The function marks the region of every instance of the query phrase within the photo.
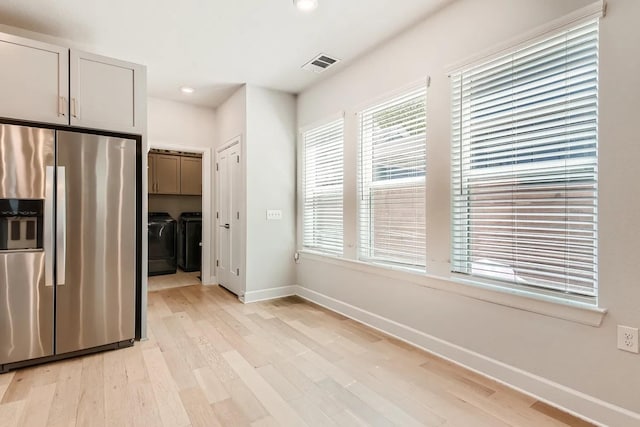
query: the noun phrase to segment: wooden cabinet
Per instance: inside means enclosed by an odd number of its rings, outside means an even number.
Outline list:
[[[156,170],[156,154],[149,154],[148,157],[147,169],[148,175],[148,194],[157,194],[156,191],[155,170]]]
[[[0,117],[39,122],[58,124],[68,124],[68,96],[69,92],[68,49],[61,47],[0,33],[0,110]]]
[[[149,183],[148,185],[150,194],[180,194],[180,157],[172,155],[156,154],[149,154],[149,171],[148,169]]]
[[[141,107],[145,101],[145,85],[144,81],[145,67],[138,65],[80,51],[70,50],[70,125],[130,133],[142,133],[144,108]]]
[[[196,195],[202,195],[202,158],[182,156],[170,154],[150,153],[148,156],[148,190],[149,194]]]
[[[181,194],[186,195],[202,195],[202,159],[194,157],[180,157],[181,165],[180,169],[181,181]]]
[[[142,134],[144,130],[146,111],[146,68],[143,66],[67,48],[0,33],[0,117],[22,120],[136,134]]]

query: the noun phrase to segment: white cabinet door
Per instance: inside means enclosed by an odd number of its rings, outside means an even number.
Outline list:
[[[68,57],[69,53],[68,49],[11,35],[0,33],[0,110],[0,117],[57,124],[69,124],[67,98],[69,91]]]
[[[72,50],[70,54],[70,72],[71,76],[70,99],[70,125],[81,127],[138,134],[142,133],[145,113],[144,107],[146,92],[145,67],[143,66],[83,52]]]

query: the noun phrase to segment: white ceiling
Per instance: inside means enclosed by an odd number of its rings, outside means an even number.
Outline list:
[[[311,14],[297,11],[290,0],[4,0],[0,4],[0,23],[69,40],[88,51],[148,65],[148,90],[151,96],[214,107],[224,100],[240,84],[245,83],[297,93],[326,75],[348,65],[350,61],[452,0],[319,0],[319,8]],[[341,63],[321,76],[299,69],[302,65],[318,53],[325,53],[343,59]],[[181,95],[179,88],[184,85],[195,87],[196,93],[190,96]]]

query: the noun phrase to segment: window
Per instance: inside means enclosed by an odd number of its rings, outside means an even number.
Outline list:
[[[565,31],[495,59],[463,70],[452,76],[453,106],[453,139],[452,172],[453,193],[452,268],[454,272],[574,295],[591,300],[597,295],[597,182],[598,22],[594,21]]]
[[[426,129],[426,86],[424,85],[403,95],[360,112],[360,157],[359,162],[360,236],[359,253],[362,260],[384,263],[390,263],[424,270],[426,257],[425,216]]]
[[[343,251],[343,118],[303,133],[304,152],[303,213],[303,247],[320,252],[341,256]]]

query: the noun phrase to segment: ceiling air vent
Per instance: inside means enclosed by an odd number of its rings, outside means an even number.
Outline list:
[[[317,73],[321,73],[334,65],[341,60],[334,58],[327,56],[329,55],[321,54],[302,66],[302,69],[310,71]]]

